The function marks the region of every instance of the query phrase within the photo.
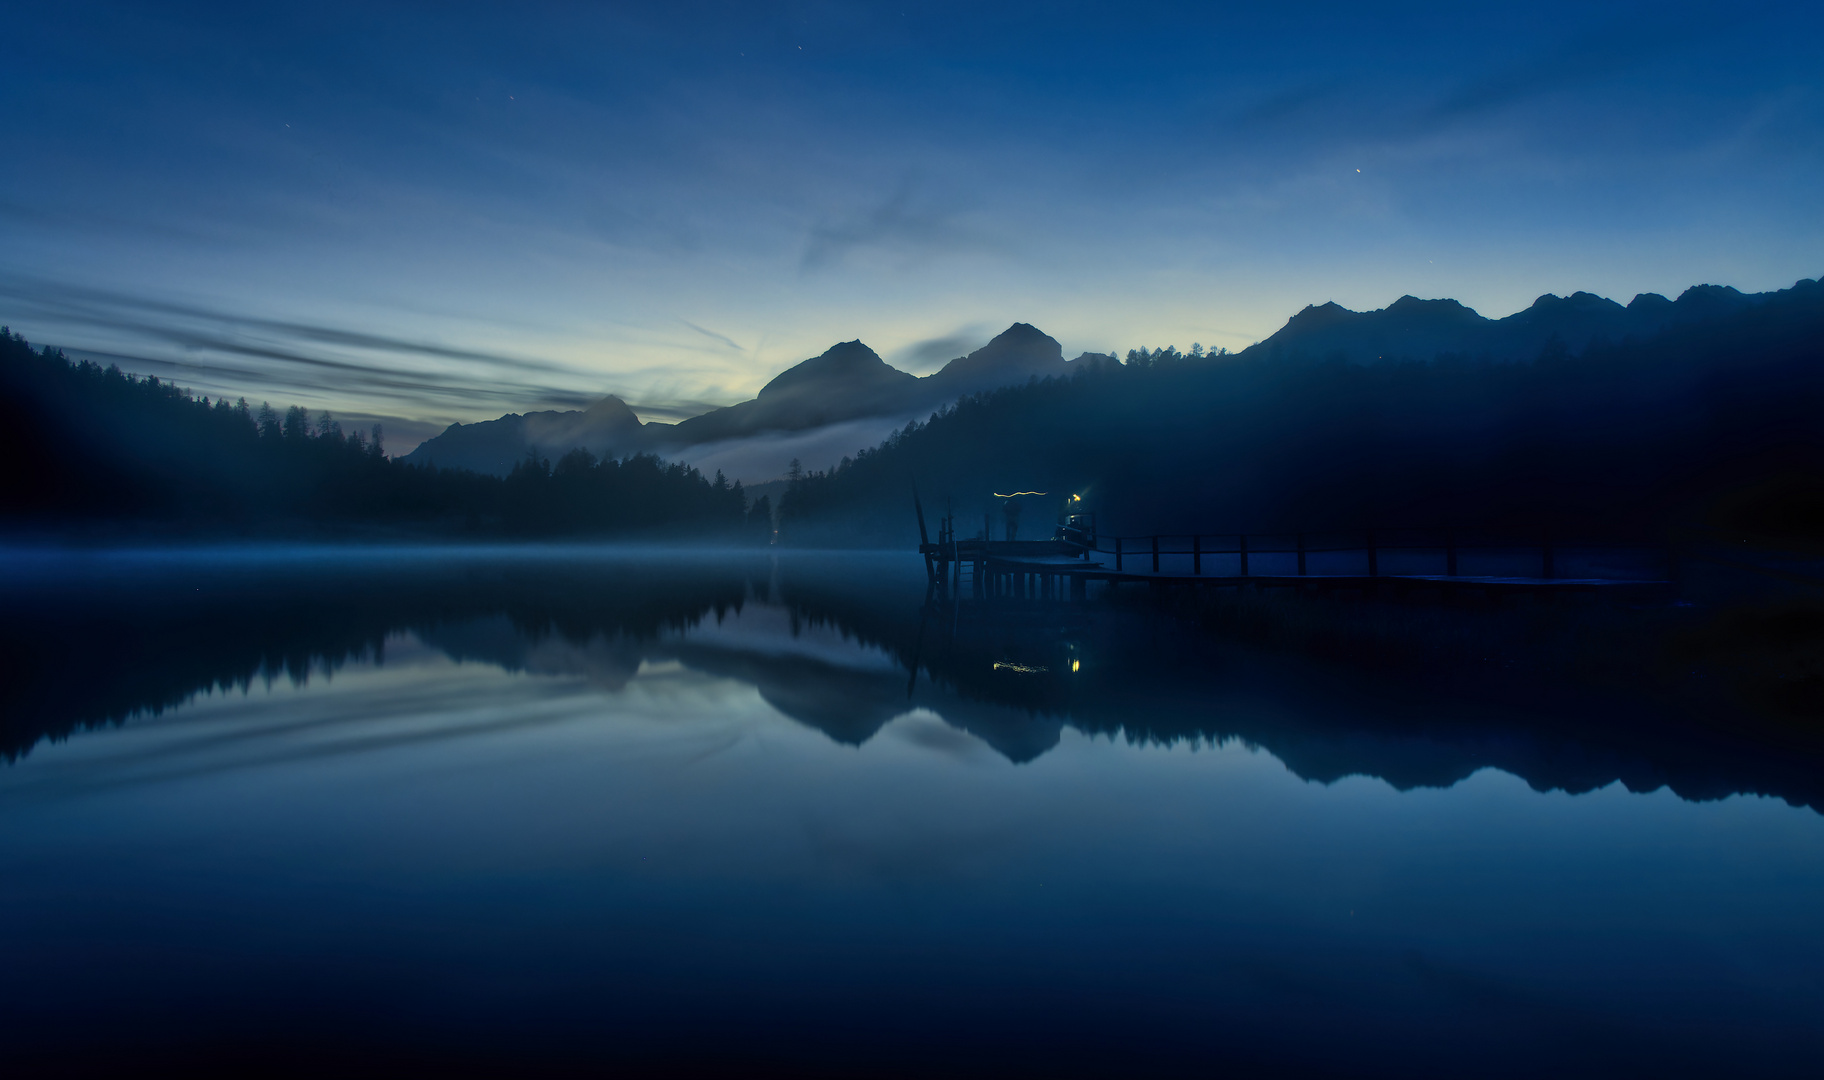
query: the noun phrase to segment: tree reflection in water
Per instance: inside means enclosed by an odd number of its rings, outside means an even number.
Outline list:
[[[1687,800],[1760,793],[1815,808],[1824,807],[1824,747],[1808,728],[1765,721],[1727,698],[1549,677],[1513,664],[1416,663],[1397,668],[1260,648],[1250,636],[1145,604],[931,603],[916,564],[897,555],[453,549],[267,550],[40,557],[18,561],[4,587],[10,613],[1,644],[12,672],[1,702],[0,752],[15,760],[41,741],[160,713],[204,692],[281,679],[303,682],[357,662],[384,663],[387,638],[406,631],[455,660],[536,673],[583,670],[611,693],[647,663],[668,662],[753,685],[776,710],[845,744],[864,745],[892,719],[922,707],[1016,763],[1034,760],[1058,743],[1063,728],[1139,741],[1241,740],[1269,751],[1302,778],[1326,782],[1361,773],[1401,788],[1451,785],[1487,766],[1517,775],[1538,790],[1590,791],[1618,781],[1636,792],[1667,786]],[[811,630],[834,636],[838,648],[813,647]]]

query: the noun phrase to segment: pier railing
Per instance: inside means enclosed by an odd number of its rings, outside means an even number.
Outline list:
[[[1257,560],[1263,556],[1293,556],[1296,576],[1310,576],[1313,556],[1353,553],[1365,554],[1367,576],[1380,576],[1384,556],[1424,553],[1443,554],[1443,575],[1458,577],[1464,554],[1506,552],[1513,556],[1533,552],[1542,578],[1557,577],[1563,550],[1573,548],[1582,553],[1604,550],[1661,553],[1670,570],[1675,568],[1670,550],[1662,543],[1630,539],[1559,536],[1549,529],[1529,533],[1444,527],[1284,533],[1148,534],[1133,536],[1098,536],[1088,550],[1098,555],[1113,556],[1113,570],[1161,572],[1161,557],[1191,557],[1191,575],[1203,575],[1205,557],[1236,556],[1239,576],[1257,574]]]

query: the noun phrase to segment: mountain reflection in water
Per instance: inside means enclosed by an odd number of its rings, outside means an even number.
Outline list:
[[[1618,781],[1636,793],[1666,786],[1688,800],[1771,794],[1799,806],[1824,807],[1824,760],[1713,724],[1693,725],[1661,701],[1486,672],[1382,675],[1258,651],[1149,610],[1063,604],[929,605],[917,562],[899,555],[585,552],[572,549],[258,550],[22,558],[5,584],[15,613],[0,644],[17,676],[6,684],[0,752],[14,759],[42,740],[165,710],[203,692],[281,678],[300,680],[364,659],[383,663],[389,639],[404,632],[454,659],[536,674],[583,675],[606,692],[620,691],[643,664],[670,662],[751,685],[776,710],[844,744],[863,745],[893,718],[921,708],[1015,762],[1029,762],[1057,744],[1062,729],[1160,742],[1240,740],[1267,750],[1303,779],[1330,782],[1351,774],[1377,777],[1400,789],[1451,785],[1488,766],[1519,776],[1537,790],[1591,791]]]
[[[16,555],[7,560],[0,899],[10,944],[0,983],[0,1029],[18,1074],[222,1068],[250,1074],[784,1073],[841,1075],[1576,1074],[1792,1074],[1823,1063],[1824,820],[1817,758],[1645,686],[1593,686],[1492,664],[1470,670],[1335,662],[1215,632],[1147,603],[928,604],[921,565],[903,556],[513,549],[249,550]]]

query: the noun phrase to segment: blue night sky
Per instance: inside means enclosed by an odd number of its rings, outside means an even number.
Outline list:
[[[1710,282],[1763,291],[1824,272],[1824,5],[1295,5],[977,4],[345,5],[16,4],[7,14],[0,225],[0,319],[22,333],[206,391],[390,419],[408,446],[419,427],[622,395],[654,419],[743,399],[786,365],[858,336],[902,368],[925,373],[1017,320],[1035,323],[1075,352],[1170,344],[1238,348],[1267,335],[1308,302],[1380,308],[1404,293],[1454,297],[1493,317],[1578,288],[1622,299]]]

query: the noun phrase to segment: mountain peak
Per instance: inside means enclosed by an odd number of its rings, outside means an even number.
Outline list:
[[[869,388],[912,380],[913,376],[891,367],[868,346],[858,339],[836,344],[819,356],[803,361],[779,374],[759,391],[757,399],[766,399],[806,392],[840,389]]]
[[[1387,315],[1408,319],[1412,318],[1449,320],[1455,322],[1474,320],[1481,321],[1483,316],[1457,301],[1449,298],[1426,300],[1405,294],[1384,310]]]
[[[1058,343],[1032,324],[1021,322],[1015,322],[993,339],[984,349],[998,345],[1006,347],[1016,343],[1049,343],[1054,346]]]
[[[1528,310],[1541,313],[1610,313],[1624,310],[1621,305],[1612,300],[1584,291],[1576,291],[1567,298],[1548,293],[1537,298]]]
[[[962,393],[1037,377],[1062,375],[1066,369],[1061,347],[1057,341],[1031,324],[1016,322],[980,349],[951,361],[929,378],[948,393]]]
[[[1307,332],[1335,325],[1353,318],[1360,318],[1359,313],[1346,309],[1332,300],[1320,305],[1308,305],[1292,316],[1281,331]]]

